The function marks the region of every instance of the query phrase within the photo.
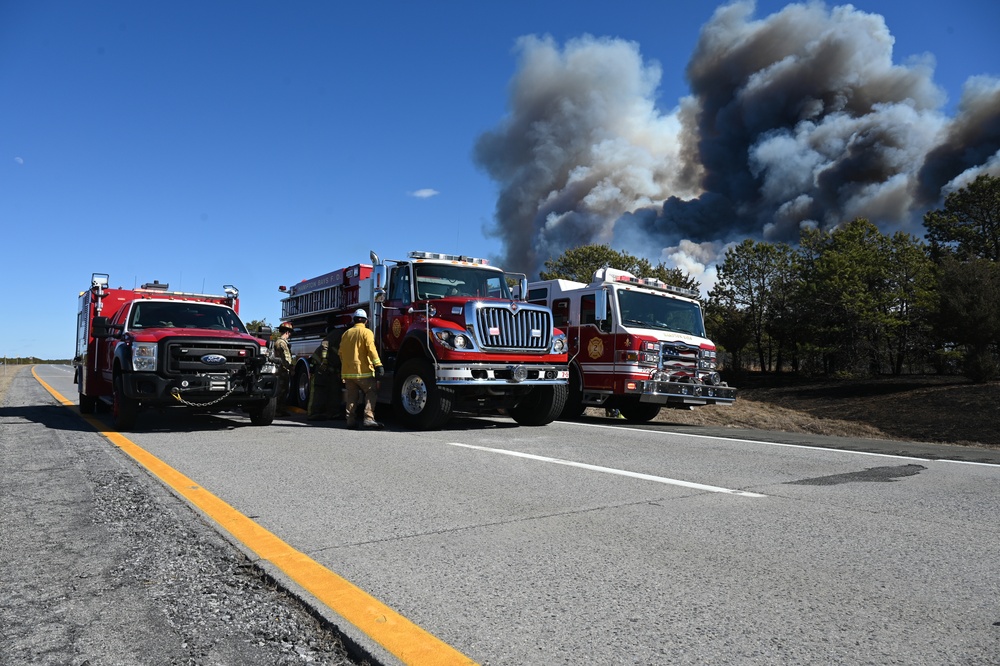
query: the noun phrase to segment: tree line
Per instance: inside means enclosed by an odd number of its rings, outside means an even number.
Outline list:
[[[1000,178],[984,175],[946,197],[943,208],[924,215],[926,234],[923,239],[902,232],[886,235],[866,218],[858,218],[830,230],[804,229],[796,246],[748,239],[728,249],[718,269],[717,283],[702,301],[709,336],[725,354],[730,371],[792,372],[836,376],[925,373],[962,373],[977,382],[1000,378]],[[545,263],[542,279],[558,278],[589,282],[594,270],[607,265],[642,277],[657,277],[670,284],[697,289],[701,285],[685,272],[614,250],[605,244],[576,247]]]

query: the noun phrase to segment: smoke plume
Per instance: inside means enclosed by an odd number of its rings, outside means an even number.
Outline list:
[[[944,92],[932,81],[933,63],[929,57],[902,65],[892,64],[893,39],[882,17],[847,6],[828,9],[824,4],[792,5],[762,20],[755,19],[753,2],[739,2],[719,8],[705,26],[686,70],[692,93],[667,113],[657,109],[655,98],[661,72],[659,63],[643,61],[638,44],[617,39],[584,36],[559,47],[550,37],[524,37],[518,42],[519,65],[510,85],[509,113],[497,127],[478,138],[474,159],[500,186],[494,233],[503,243],[504,266],[535,275],[548,259],[579,245],[601,243],[686,270],[705,284],[726,244],[748,238],[795,242],[804,226],[828,228],[862,215],[886,230],[899,229],[922,235],[921,214],[980,172],[1000,173],[1000,80],[982,76],[968,81],[955,118],[943,114]]]

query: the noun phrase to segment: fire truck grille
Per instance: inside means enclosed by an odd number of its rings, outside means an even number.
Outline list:
[[[537,310],[522,306],[516,312],[505,306],[500,307],[485,305],[480,305],[477,309],[475,319],[480,346],[484,349],[493,350],[543,352],[550,348],[552,332],[551,314],[545,309]]]
[[[694,376],[698,370],[700,348],[699,347],[678,342],[663,343],[661,355],[661,366],[663,370],[672,374],[677,373]]]
[[[194,340],[166,341],[165,346],[166,374],[171,375],[198,373],[224,373],[228,374],[245,367],[247,359],[252,358],[256,350],[251,343],[234,343]],[[217,357],[225,357],[225,362],[220,361]]]

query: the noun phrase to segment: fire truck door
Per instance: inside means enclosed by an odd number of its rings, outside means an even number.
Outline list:
[[[602,331],[595,317],[595,295],[589,294],[581,297],[580,310],[579,343],[579,363],[584,375],[584,386],[589,389],[613,389],[614,355],[614,336]]]
[[[386,351],[395,352],[399,350],[406,332],[409,326],[411,316],[408,311],[412,302],[412,297],[409,264],[399,264],[391,268],[389,278],[387,296],[383,308],[382,322],[384,327],[381,336]]]
[[[114,342],[115,336],[102,339],[99,353],[101,358],[100,363],[101,373],[100,380],[109,390],[112,385],[115,349],[117,345]],[[115,329],[117,337],[121,335],[130,307],[123,307],[111,318],[110,325],[119,327]]]

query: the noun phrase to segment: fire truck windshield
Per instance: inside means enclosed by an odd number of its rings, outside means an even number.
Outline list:
[[[621,320],[624,326],[649,328],[683,333],[701,337],[706,337],[701,308],[695,303],[663,295],[631,290],[622,289],[617,291]]]
[[[414,264],[416,279],[416,296],[417,300],[442,298],[450,296],[511,298],[510,292],[503,273],[498,271],[470,266],[431,264]]]
[[[167,301],[141,300],[134,303],[130,316],[128,329],[168,328],[191,328],[215,330],[224,330],[242,333],[247,332],[243,324],[233,311],[229,307],[189,301]]]

